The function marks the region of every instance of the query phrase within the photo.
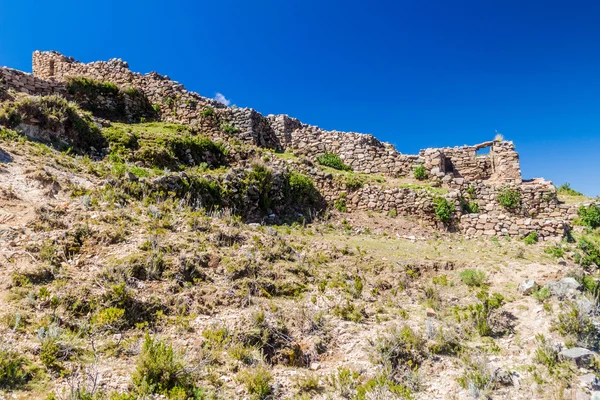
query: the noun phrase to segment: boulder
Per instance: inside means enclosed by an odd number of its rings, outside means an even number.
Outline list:
[[[571,361],[575,363],[579,367],[584,367],[588,366],[594,354],[595,353],[585,348],[577,347],[562,350],[559,354],[559,358],[564,361]]]
[[[567,277],[555,282],[548,282],[547,286],[552,294],[560,298],[570,297],[574,297],[578,292],[581,287],[580,283],[572,277]]]
[[[600,381],[596,376],[594,373],[588,373],[579,377],[580,382],[580,386],[585,388],[597,390],[600,389]]]

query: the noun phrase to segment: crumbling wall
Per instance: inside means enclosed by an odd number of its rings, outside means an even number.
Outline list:
[[[576,207],[558,204],[554,185],[542,180],[522,181],[518,155],[512,142],[500,141],[485,142],[477,145],[448,148],[424,149],[417,155],[400,154],[392,145],[381,142],[371,135],[349,132],[327,131],[315,126],[308,125],[286,115],[270,115],[266,117],[253,109],[229,107],[193,92],[189,92],[180,84],[154,72],[144,75],[130,71],[127,64],[120,59],[84,64],[55,52],[35,52],[33,56],[33,75],[4,68],[0,70],[0,79],[5,88],[38,95],[65,94],[64,81],[71,76],[82,76],[101,81],[113,82],[122,89],[135,88],[140,89],[158,109],[163,121],[188,124],[215,138],[235,138],[245,143],[280,150],[290,150],[307,158],[293,167],[310,175],[326,200],[332,202],[345,194],[348,210],[393,211],[400,215],[413,216],[428,224],[439,224],[433,211],[433,200],[439,192],[407,187],[384,187],[380,185],[366,185],[351,192],[330,174],[322,171],[313,164],[317,156],[326,152],[336,153],[357,172],[384,174],[388,176],[411,176],[416,166],[424,165],[432,186],[444,185],[450,191],[444,196],[456,206],[456,226],[469,236],[494,235],[523,236],[534,230],[543,238],[560,237],[569,223],[576,215]],[[521,192],[521,202],[517,210],[505,210],[497,201],[497,194],[508,185]],[[480,212],[469,214],[462,208],[465,201],[478,203]],[[478,150],[490,147],[490,154],[478,155]]]
[[[556,189],[551,182],[540,179],[523,182],[519,184],[481,180],[463,184],[449,189],[447,193],[428,189],[426,183],[423,188],[367,184],[355,190],[349,190],[341,180],[336,179],[333,175],[322,171],[303,161],[281,160],[274,157],[272,164],[276,167],[292,167],[310,176],[326,201],[331,204],[339,199],[344,198],[348,212],[359,210],[366,211],[387,212],[394,211],[396,215],[409,216],[417,219],[427,226],[443,226],[434,213],[434,198],[444,197],[455,205],[455,219],[452,226],[469,237],[490,236],[498,236],[523,237],[534,231],[538,233],[541,240],[555,240],[563,237],[572,220],[577,217],[577,205],[558,204],[556,193]],[[507,187],[517,190],[521,197],[520,205],[514,210],[506,210],[497,200],[498,194]],[[476,213],[470,213],[462,207],[468,202],[475,202],[480,210]]]
[[[327,131],[315,126],[311,126],[284,115],[266,117],[253,109],[228,107],[214,100],[186,90],[181,84],[157,73],[153,72],[144,75],[130,71],[127,63],[119,59],[84,64],[56,52],[37,52],[33,54],[33,79],[42,86],[49,85],[49,93],[59,83],[72,76],[82,76],[101,81],[109,81],[124,89],[134,87],[140,89],[158,109],[162,120],[193,125],[208,135],[217,138],[235,137],[243,142],[281,150],[290,149],[314,159],[325,152],[336,153],[357,172],[385,174],[391,176],[411,176],[415,166],[425,164],[429,177],[450,185],[453,179],[460,185],[465,181],[488,179],[499,181],[520,183],[518,156],[511,142],[487,142],[474,146],[422,150],[418,156],[401,154],[390,144],[381,142],[371,135],[349,132]],[[477,151],[485,147],[492,147],[489,155],[477,156]],[[36,85],[24,85],[27,89]]]
[[[2,67],[0,70],[0,85],[6,90],[11,89],[16,91],[33,95],[44,96],[58,93],[62,94],[66,93],[64,85],[58,82],[44,80],[30,74],[13,69]]]
[[[228,107],[214,100],[186,90],[181,84],[155,72],[144,74],[131,72],[127,63],[119,59],[112,59],[106,62],[101,61],[84,64],[56,52],[42,52],[36,51],[33,55],[33,74],[40,80],[63,82],[70,77],[81,76],[104,82],[112,82],[122,89],[136,88],[142,91],[157,109],[163,121],[186,124],[205,128],[205,133],[214,137],[229,137],[233,136],[242,141],[264,147],[277,148],[276,138],[266,118],[254,110],[247,108],[241,109]],[[212,110],[212,115],[206,115],[207,108]],[[231,127],[228,133],[223,127]]]
[[[308,125],[286,115],[271,116],[267,117],[282,149],[293,149],[295,153],[307,156],[313,159],[326,152],[335,153],[356,172],[373,173],[379,173],[395,177],[409,175],[420,157],[413,155],[405,155],[398,152],[393,145],[379,141],[373,135],[350,132],[328,131],[315,126]]]
[[[491,174],[490,178],[495,181],[500,181],[516,183],[520,183],[522,178],[518,153],[515,151],[513,143],[508,141],[494,141],[491,147],[490,153],[491,167]]]

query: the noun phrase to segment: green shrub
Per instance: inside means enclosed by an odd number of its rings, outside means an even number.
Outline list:
[[[76,97],[82,96],[86,96],[90,98],[96,98],[99,96],[117,96],[120,92],[118,87],[114,83],[108,82],[100,82],[90,78],[82,77],[68,77],[66,80],[66,85],[68,93]]]
[[[465,269],[460,274],[460,278],[463,283],[468,286],[473,287],[481,287],[487,285],[487,277],[484,271],[471,269]]]
[[[428,343],[428,351],[433,354],[455,355],[460,353],[463,346],[461,338],[456,330],[442,329],[441,327],[430,336],[430,340]]]
[[[477,294],[479,301],[480,302],[473,305],[469,305],[467,308],[471,320],[473,321],[475,328],[481,336],[490,336],[495,333],[491,318],[492,316],[492,312],[502,306],[504,302],[504,297],[500,294],[494,293],[490,296],[487,292],[483,291]]]
[[[13,273],[11,277],[13,287],[25,287],[31,285],[31,281],[30,280],[26,275],[17,273]]]
[[[294,203],[301,204],[311,204],[316,202],[318,195],[318,193],[311,178],[298,172],[292,171],[288,177],[289,191],[290,197]]]
[[[600,267],[600,245],[596,243],[589,237],[584,236],[579,239],[578,244],[578,248],[583,251],[583,256],[580,257],[579,263],[583,266],[589,266],[593,264]]]
[[[339,197],[339,198],[334,201],[334,208],[341,212],[347,212],[346,199],[346,193],[342,192]]]
[[[536,299],[538,302],[542,303],[550,297],[551,295],[550,289],[547,287],[541,287],[536,290],[532,293],[532,297]]]
[[[463,207],[463,211],[464,211],[470,214],[475,214],[480,212],[480,208],[478,203],[473,201],[471,201],[469,202],[464,204]]]
[[[223,347],[223,346],[230,337],[229,330],[224,326],[215,326],[213,327],[207,328],[201,333],[205,341],[204,347],[205,346],[212,349],[214,348],[219,349]]]
[[[324,388],[321,386],[319,377],[315,374],[307,374],[299,377],[295,380],[295,385],[299,393],[316,394],[322,392]]]
[[[392,369],[409,367],[411,370],[418,366],[423,361],[425,353],[424,354],[426,340],[422,336],[406,325],[401,328],[390,331],[387,335],[379,337],[377,339],[370,342],[374,349],[375,357],[374,361],[384,366],[391,367]]]
[[[61,97],[53,95],[51,96],[19,98],[13,102],[5,102],[0,109],[0,125],[4,125],[9,128],[14,128],[23,122],[38,125],[41,129],[49,132],[48,137],[50,143],[62,149],[70,145],[74,150],[82,152],[89,151],[91,146],[98,150],[106,146],[106,142],[99,129],[93,122],[90,114],[82,111],[76,104],[72,103]],[[65,132],[60,134],[56,132]]]
[[[351,192],[355,191],[361,188],[364,184],[364,179],[357,175],[351,174],[349,174],[344,177],[344,184],[347,190]]]
[[[205,153],[209,153],[217,159],[217,166],[225,164],[225,157],[227,153],[222,144],[217,143],[206,137],[193,135],[186,132],[178,135],[170,135],[158,136],[149,140],[144,139],[140,140],[140,148],[133,154],[133,161],[140,161],[146,166],[150,167],[169,168],[176,168],[180,165],[189,165],[191,160],[194,165],[199,165],[207,161],[205,158]]]
[[[317,157],[317,161],[322,165],[333,168],[339,170],[347,171],[351,171],[352,169],[351,167],[345,164],[339,156],[333,153],[327,152],[318,156]]]
[[[593,229],[600,227],[600,204],[592,204],[587,207],[581,206],[578,211],[579,218],[582,224],[589,227]]]
[[[384,373],[382,373],[371,379],[356,388],[356,400],[381,399],[410,400],[414,399],[413,394],[411,389],[399,383],[392,379]]]
[[[60,363],[58,358],[61,350],[59,345],[55,339],[51,338],[47,338],[43,340],[40,353],[40,359],[43,365],[49,368],[56,369],[60,369]]]
[[[541,334],[536,334],[535,339],[537,346],[534,353],[534,361],[541,364],[546,365],[550,369],[554,368],[558,364],[559,360],[558,355],[558,350],[547,340],[545,336]]]
[[[427,177],[427,173],[424,165],[419,165],[414,168],[413,175],[417,180],[425,180]]]
[[[496,386],[496,382],[494,374],[489,367],[489,363],[482,355],[476,354],[470,355],[468,354],[463,357],[464,369],[463,374],[456,380],[463,389],[468,390],[472,397],[476,399],[483,398],[488,398],[489,394],[493,391]]]
[[[332,314],[343,319],[343,320],[350,321],[358,323],[362,322],[365,317],[365,313],[364,308],[358,307],[353,302],[347,301],[345,305],[337,304],[332,308]]]
[[[215,111],[214,108],[210,107],[205,107],[201,112],[201,116],[206,118],[207,117],[211,117],[215,115]]]
[[[496,197],[499,204],[508,210],[515,210],[520,206],[521,202],[521,194],[518,190],[508,187],[499,191]]]
[[[140,395],[159,394],[165,395],[172,398],[175,393],[182,398],[199,398],[201,391],[194,385],[192,375],[183,363],[182,356],[173,349],[172,345],[153,338],[148,334],[146,334],[142,350],[138,358],[135,371],[132,376],[132,382],[137,391]]]
[[[205,136],[193,134],[185,127],[180,125],[161,123],[150,123],[135,125],[114,124],[102,131],[110,146],[112,154],[118,155],[123,161],[132,162],[138,162],[147,167],[167,168],[176,170],[188,166],[198,166],[210,161],[210,167],[217,167],[226,164],[228,151],[222,143],[215,142]]]
[[[332,373],[327,379],[328,384],[334,389],[334,391],[344,398],[352,398],[355,393],[356,388],[358,387],[361,380],[360,374],[347,368],[342,367],[338,367],[337,371]]]
[[[18,388],[28,382],[32,376],[27,368],[28,362],[16,352],[7,350],[0,350],[0,389],[13,389]]]
[[[564,251],[561,245],[559,244],[555,244],[550,246],[549,246],[544,250],[546,254],[548,254],[556,258],[562,258],[564,255]]]
[[[91,321],[94,326],[102,329],[117,330],[121,329],[125,324],[124,316],[125,314],[125,310],[121,308],[110,307],[101,310],[93,316]]]
[[[584,196],[583,194],[571,188],[570,183],[565,183],[561,185],[561,186],[557,188],[557,194],[561,195],[576,196]]]
[[[578,345],[596,350],[600,339],[600,333],[595,326],[587,311],[577,303],[569,301],[562,304],[563,310],[558,316],[557,320],[553,324],[552,329],[557,330],[563,337],[572,337],[576,340]]]
[[[460,199],[460,204],[461,202],[463,212],[466,213],[471,214],[480,212],[480,208],[478,203],[472,199],[473,196],[469,194],[469,196],[471,200],[467,200],[467,199],[461,196]]]
[[[252,399],[259,400],[265,400],[270,398],[273,391],[271,384],[272,384],[273,377],[271,372],[262,366],[257,368],[247,370],[241,373],[239,379],[245,386]]]
[[[240,129],[235,127],[230,124],[223,124],[222,126],[221,124],[221,129],[223,132],[232,135],[230,134],[235,134],[240,132]]]
[[[442,197],[437,197],[433,199],[434,209],[435,214],[438,219],[443,222],[447,223],[451,221],[455,210],[454,204],[448,200]]]
[[[537,232],[535,231],[533,231],[529,233],[523,240],[525,244],[530,245],[536,244],[538,242],[539,236]]]

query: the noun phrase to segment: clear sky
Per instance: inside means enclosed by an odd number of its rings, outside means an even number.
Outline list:
[[[600,195],[600,1],[511,0],[311,1],[278,0],[260,1],[217,0],[209,1],[77,1],[73,0],[33,1],[0,0],[0,64],[30,72],[33,50],[56,50],[85,62],[119,57],[128,62],[132,70],[140,72],[158,71],[209,98],[221,93],[234,104],[255,108],[265,114],[287,113],[307,123],[331,129],[369,133],[392,143],[403,153],[416,153],[421,148],[472,144],[492,139],[496,130],[515,143],[520,153],[524,178],[545,177],[556,184],[567,183],[591,196]]]

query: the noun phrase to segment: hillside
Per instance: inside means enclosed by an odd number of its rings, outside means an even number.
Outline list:
[[[544,179],[522,179],[516,145],[499,137],[479,145],[423,150],[417,155],[405,155],[371,135],[323,130],[284,115],[264,116],[252,109],[228,107],[185,89],[182,85],[156,73],[136,74],[121,60],[83,64],[55,52],[35,52],[32,75],[0,67],[0,389],[0,398],[81,399],[193,398],[204,399],[600,399],[599,318],[600,204],[565,185],[559,188]]]

